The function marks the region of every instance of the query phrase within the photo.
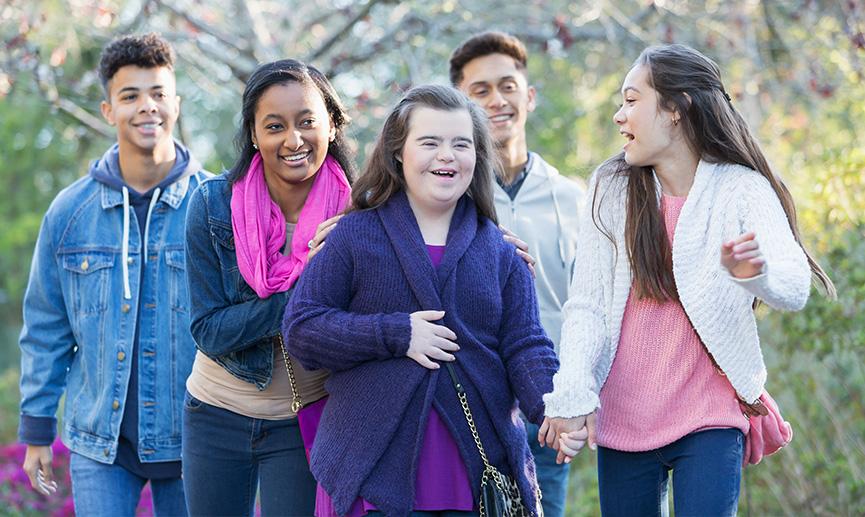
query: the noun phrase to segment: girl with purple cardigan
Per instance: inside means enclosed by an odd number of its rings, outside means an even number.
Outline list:
[[[329,396],[311,454],[311,469],[319,485],[316,516],[359,515],[376,512],[388,515],[476,515],[483,464],[450,376],[440,365],[451,361],[463,385],[475,424],[490,464],[516,480],[527,512],[535,515],[539,500],[533,464],[516,404],[531,421],[541,423],[544,409],[542,396],[551,389],[558,363],[551,343],[542,329],[530,271],[496,226],[491,187],[494,154],[484,114],[457,90],[443,86],[422,86],[410,90],[388,117],[365,171],[356,184],[352,198],[353,209],[331,233],[318,258],[310,262],[286,310],[283,331],[289,352],[308,368],[324,368],[333,371],[327,385]]]

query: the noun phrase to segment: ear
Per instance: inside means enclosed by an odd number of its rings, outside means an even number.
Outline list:
[[[329,135],[329,141],[330,143],[334,142],[336,134],[336,128],[335,128],[332,123],[330,128]]]
[[[175,104],[176,102],[175,108],[176,112],[179,116],[180,113],[181,105],[181,98],[179,95],[175,95]]]
[[[112,105],[107,101],[103,100],[100,104],[101,113],[103,117],[109,125],[114,126],[115,124],[113,113]]]
[[[527,91],[528,100],[527,105],[527,111],[532,112],[536,109],[536,90],[534,86],[528,86]]]
[[[394,157],[398,163],[399,162],[401,165],[403,162],[403,160],[400,153],[394,153]]]

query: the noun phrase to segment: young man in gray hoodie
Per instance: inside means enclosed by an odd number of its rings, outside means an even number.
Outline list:
[[[526,48],[515,36],[499,32],[486,32],[474,36],[463,42],[450,57],[450,78],[453,85],[465,93],[486,111],[502,168],[497,173],[494,198],[500,224],[526,242],[529,253],[535,257],[536,288],[542,325],[558,350],[562,323],[562,307],[567,299],[568,287],[573,273],[579,210],[584,194],[582,185],[563,176],[537,154],[528,151],[526,139],[526,123],[528,114],[535,110],[536,89],[528,84]],[[535,459],[538,481],[543,495],[542,502],[546,517],[563,517],[569,466],[556,464],[556,450],[539,446],[537,426],[527,423],[528,439]]]
[[[185,381],[190,372],[196,348],[190,332],[188,291],[185,270],[185,216],[190,196],[207,174],[184,146],[174,140],[171,133],[179,114],[180,100],[175,91],[174,54],[168,43],[154,34],[118,38],[102,51],[99,70],[107,98],[101,103],[103,118],[116,129],[117,141],[90,167],[89,174],[58,193],[42,222],[24,300],[24,324],[19,342],[21,350],[21,413],[18,439],[28,445],[23,467],[35,489],[48,496],[55,491],[51,446],[56,434],[58,403],[65,392],[62,438],[71,451],[70,468],[76,514],[91,516],[133,516],[144,484],[150,481],[156,514],[181,516],[187,513],[181,478],[181,426]]]

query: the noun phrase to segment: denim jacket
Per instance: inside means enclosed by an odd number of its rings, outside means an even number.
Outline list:
[[[134,212],[124,201],[124,194],[88,176],[80,179],[59,193],[45,215],[37,241],[24,303],[24,325],[19,342],[21,350],[21,423],[18,436],[24,444],[49,445],[55,437],[57,407],[65,389],[62,437],[65,444],[74,452],[104,463],[114,462],[131,368],[131,352],[137,324],[139,333],[139,371],[151,373],[140,377],[138,399],[139,419],[138,448],[143,462],[180,460],[182,404],[186,379],[191,369],[195,348],[190,332],[184,244],[185,215],[191,194],[208,173],[190,168],[185,175],[167,187],[151,206],[145,239],[140,233]],[[146,290],[139,293],[141,259],[148,260]]]
[[[280,327],[288,292],[277,293],[266,299],[260,299],[239,273],[231,217],[231,184],[225,176],[217,176],[204,181],[192,197],[188,211],[186,233],[187,239],[186,258],[189,289],[194,295],[191,300],[191,331],[199,350],[219,364],[237,378],[256,385],[259,390],[264,390],[270,383],[273,365],[273,346],[280,333]]]

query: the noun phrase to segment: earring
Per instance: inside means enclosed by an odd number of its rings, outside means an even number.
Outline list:
[[[677,118],[673,118],[672,121],[673,125],[676,126],[678,125],[679,119]]]
[[[258,150],[259,149],[257,144],[255,143],[252,144],[252,145],[255,150]]]

